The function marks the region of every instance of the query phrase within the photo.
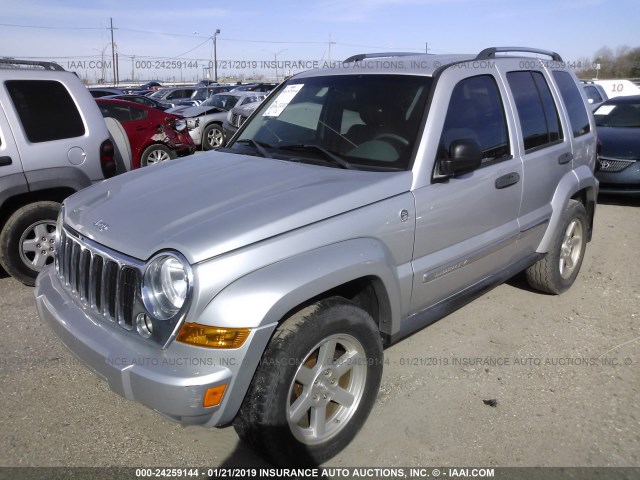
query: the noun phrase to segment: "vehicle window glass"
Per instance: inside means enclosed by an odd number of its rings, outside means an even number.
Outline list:
[[[559,140],[563,139],[562,129],[561,128],[558,111],[550,90],[549,86],[541,72],[531,72],[533,78],[539,93],[545,115],[549,137],[549,142],[553,143]]]
[[[640,102],[621,97],[615,102],[608,102],[600,106],[594,113],[595,121],[597,126],[631,128],[636,128],[640,127]]]
[[[583,100],[577,85],[573,78],[568,72],[562,71],[553,71],[553,75],[567,110],[574,137],[580,136],[589,132],[590,128],[589,120],[586,106]]]
[[[602,102],[603,100],[599,92],[595,87],[591,86],[587,86],[586,85],[585,90],[587,93],[587,97],[592,100],[596,103]]]
[[[537,75],[542,75],[538,72],[520,71],[507,73],[507,79],[513,94],[522,130],[525,151],[529,151],[547,146],[556,143],[559,139],[557,114],[545,112],[545,95],[549,97],[546,103],[554,104],[543,77],[541,80]],[[553,104],[549,109],[556,109]],[[542,90],[539,86],[543,86]]]
[[[404,170],[409,168],[433,78],[422,76],[380,74],[376,75],[333,75],[291,79],[284,84],[279,91],[260,104],[259,110],[230,148],[251,152],[251,141],[259,143],[264,148],[272,148],[279,158],[321,163],[333,154],[356,168],[375,170]]]
[[[510,149],[507,126],[502,102],[499,90],[493,77],[489,75],[482,75],[461,80],[455,87],[452,93],[439,145],[438,158],[448,158],[450,151],[451,143],[457,140],[476,140],[481,147],[483,164],[510,156]]]
[[[19,117],[27,137],[29,141],[35,143],[77,137],[85,134],[85,126],[74,102],[66,87],[60,82],[48,80],[11,80],[6,82],[6,86]]]

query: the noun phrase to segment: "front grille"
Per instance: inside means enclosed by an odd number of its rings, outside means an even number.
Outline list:
[[[239,115],[235,113],[232,113],[231,118],[231,124],[237,127],[238,125],[238,119]]]
[[[634,160],[624,160],[608,158],[604,157],[600,157],[599,160],[600,166],[599,170],[603,172],[619,172],[623,170],[636,161]]]
[[[238,127],[242,126],[245,121],[246,121],[248,117],[246,116],[239,115],[238,118]]]
[[[133,261],[107,251],[91,241],[82,239],[63,228],[60,234],[60,242],[57,250],[56,271],[66,287],[83,305],[96,313],[128,330],[132,330],[134,326],[136,302],[140,296],[139,287],[142,275],[140,267]]]

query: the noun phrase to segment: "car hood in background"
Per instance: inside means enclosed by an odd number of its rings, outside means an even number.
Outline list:
[[[230,251],[408,191],[412,180],[411,172],[371,172],[347,170],[219,152],[211,153],[145,168],[116,177],[79,192],[66,200],[65,223],[82,235],[119,252],[145,261],[162,249],[177,249],[193,264]]]
[[[208,106],[196,106],[192,107],[188,107],[185,109],[180,111],[181,115],[186,118],[190,118],[200,116],[206,114],[222,113],[226,113],[226,110],[218,107]]]
[[[597,127],[597,132],[598,138],[601,144],[601,156],[610,158],[631,159],[640,159],[640,128],[603,127]]]

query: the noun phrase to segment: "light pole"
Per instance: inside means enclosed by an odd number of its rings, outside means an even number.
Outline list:
[[[277,52],[273,52],[266,49],[263,49],[264,52],[270,53],[274,55],[275,63],[275,69],[276,83],[278,80],[278,75],[277,60],[277,56],[281,53],[287,50],[286,48]]]
[[[217,84],[218,79],[217,76],[217,44],[216,40],[217,36],[221,33],[220,29],[216,29],[215,33],[214,34],[211,38],[212,38],[212,46],[213,62],[214,80]]]

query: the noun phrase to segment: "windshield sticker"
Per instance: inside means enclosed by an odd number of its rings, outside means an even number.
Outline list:
[[[263,114],[263,116],[270,117],[275,117],[279,116],[292,100],[295,96],[302,88],[305,84],[295,84],[285,87],[284,89],[273,102],[269,107]]]
[[[616,107],[616,105],[603,105],[594,112],[594,115],[607,115],[613,111]]]

